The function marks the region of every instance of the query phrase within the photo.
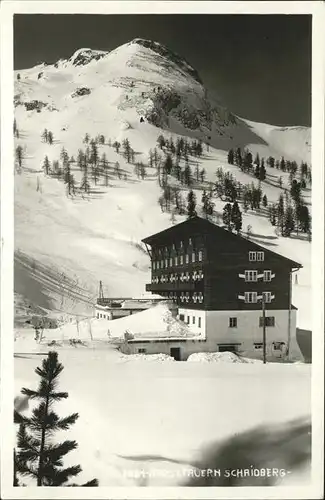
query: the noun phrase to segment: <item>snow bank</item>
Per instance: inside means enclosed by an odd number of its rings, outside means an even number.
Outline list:
[[[148,354],[150,355],[144,354],[140,354],[122,355],[119,357],[123,360],[130,361],[146,361],[150,362],[155,361],[163,362],[168,361],[175,361],[175,359],[174,358],[170,356],[165,354],[160,353],[158,354]]]
[[[261,363],[261,360],[255,360],[247,358],[242,358],[231,352],[211,352],[213,353],[205,352],[198,353],[194,353],[188,357],[187,361],[194,362],[207,362],[230,363]]]

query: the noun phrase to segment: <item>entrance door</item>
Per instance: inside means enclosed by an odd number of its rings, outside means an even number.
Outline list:
[[[181,352],[180,347],[172,347],[174,348],[170,348],[170,354],[174,359],[178,361],[181,360]]]

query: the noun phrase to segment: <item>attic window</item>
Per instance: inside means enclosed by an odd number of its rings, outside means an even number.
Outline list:
[[[189,245],[192,245],[192,240],[193,239],[189,238]]]
[[[252,251],[250,251],[249,254],[249,261],[252,262],[257,260],[256,252]]]

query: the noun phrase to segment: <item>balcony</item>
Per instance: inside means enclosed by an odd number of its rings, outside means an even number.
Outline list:
[[[176,281],[177,282],[169,283],[152,283],[146,284],[146,291],[154,291],[159,293],[159,291],[194,291],[195,289],[195,283],[188,282],[184,283]]]

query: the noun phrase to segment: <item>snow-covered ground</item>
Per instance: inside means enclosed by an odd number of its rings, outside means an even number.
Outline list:
[[[289,422],[293,419],[310,417],[310,365],[299,364],[219,363],[173,362],[166,357],[158,356],[149,362],[122,355],[106,346],[105,348],[84,349],[80,347],[59,349],[59,359],[65,366],[60,379],[60,388],[69,392],[69,398],[57,405],[57,411],[62,415],[77,411],[80,416],[76,423],[69,431],[69,439],[76,439],[79,445],[77,450],[67,455],[65,465],[78,463],[82,465],[83,471],[78,478],[78,483],[97,477],[101,486],[162,485],[178,485],[189,479],[188,472],[199,459],[206,446],[237,435],[246,430],[253,430],[253,436],[257,427]],[[34,388],[38,378],[33,370],[41,364],[42,355],[17,354],[15,358],[15,384],[17,396],[22,386]],[[272,467],[280,467],[287,463],[290,444],[280,446],[278,451],[264,450],[264,457],[273,454]],[[295,485],[305,480],[304,476],[295,477]],[[254,457],[248,455],[246,467],[250,467]]]

